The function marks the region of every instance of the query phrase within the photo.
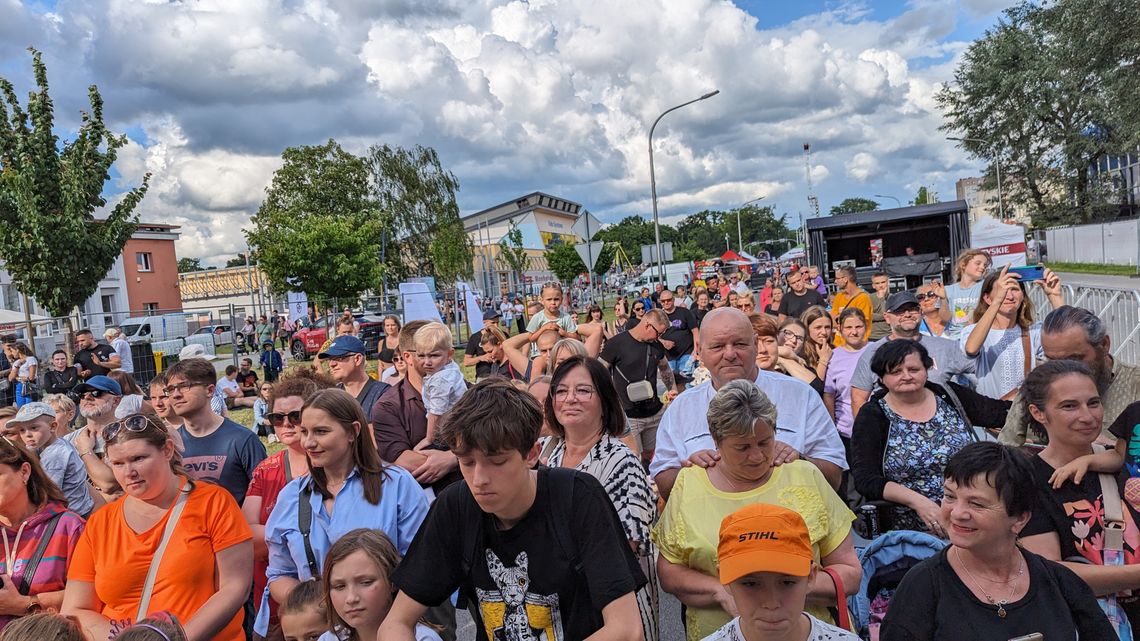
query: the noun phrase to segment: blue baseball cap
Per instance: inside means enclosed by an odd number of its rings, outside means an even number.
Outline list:
[[[352,354],[358,354],[365,355],[366,351],[364,343],[359,338],[349,335],[343,335],[335,338],[326,351],[319,354],[319,358],[340,357]]]
[[[80,395],[93,390],[97,390],[113,394],[117,396],[122,396],[122,390],[120,385],[113,379],[104,375],[96,375],[77,385],[73,390],[75,394]]]

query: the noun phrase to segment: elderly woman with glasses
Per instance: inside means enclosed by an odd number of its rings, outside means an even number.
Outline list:
[[[254,470],[248,491],[241,507],[243,514],[253,533],[254,555],[254,595],[264,593],[268,564],[268,550],[265,539],[265,525],[276,504],[279,493],[293,479],[308,473],[308,460],[298,432],[301,411],[305,398],[318,390],[334,387],[335,381],[323,374],[310,368],[297,368],[271,385],[269,393],[267,418],[277,439],[286,448],[263,460]],[[270,602],[270,629],[277,624],[275,603]],[[261,599],[255,599],[255,606],[261,607]]]
[[[65,497],[40,466],[37,457],[16,440],[0,439],[0,488],[6,488],[0,494],[0,534],[4,542],[5,556],[0,567],[0,574],[7,575],[0,587],[0,630],[13,620],[45,609],[58,610],[62,604],[68,564],[84,528],[84,519],[67,508]]]
[[[167,611],[184,621],[188,639],[238,641],[244,640],[242,607],[249,595],[253,569],[251,532],[231,494],[216,484],[195,482],[181,465],[181,458],[160,418],[152,414],[135,414],[107,425],[103,431],[108,461],[125,495],[92,514],[71,560],[61,613],[77,617],[89,639],[107,639],[153,612]]]
[[[686,628],[688,641],[698,641],[712,634],[737,614],[735,603],[719,580],[717,550],[721,521],[748,504],[765,503],[782,506],[801,514],[809,529],[814,563],[837,572],[848,595],[857,591],[862,574],[851,537],[851,524],[855,518],[816,466],[802,459],[775,466],[777,407],[751,380],[733,380],[720,388],[708,406],[708,426],[721,458],[714,466],[706,468],[695,466],[680,469],[663,514],[652,532],[652,540],[659,546],[658,571],[662,587],[686,605]],[[837,604],[836,588],[827,573],[820,573],[809,587],[808,612],[823,621],[833,621],[826,608]]]

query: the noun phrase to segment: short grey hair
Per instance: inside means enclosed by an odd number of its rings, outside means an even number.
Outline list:
[[[1068,330],[1073,327],[1080,327],[1085,333],[1088,343],[1092,345],[1100,345],[1107,335],[1107,328],[1102,320],[1092,312],[1086,309],[1069,305],[1064,305],[1053,310],[1043,319],[1042,333],[1049,334],[1057,334]]]
[[[775,429],[777,417],[777,408],[765,393],[750,380],[733,380],[720,388],[710,402],[707,417],[710,434],[718,445],[730,437],[752,436],[755,432],[755,422],[761,421]]]

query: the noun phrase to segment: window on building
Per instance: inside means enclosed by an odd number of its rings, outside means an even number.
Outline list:
[[[152,255],[148,252],[136,252],[136,258],[137,268],[139,272],[149,272],[153,271],[152,262]]]
[[[113,326],[116,324],[114,313],[114,295],[103,294],[101,297],[101,302],[102,310],[104,314],[103,319],[103,324],[108,327]]]
[[[144,303],[143,305],[144,311],[148,314],[153,314],[159,312],[159,304],[156,302],[152,302],[150,303]]]

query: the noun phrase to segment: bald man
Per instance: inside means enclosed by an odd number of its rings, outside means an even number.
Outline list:
[[[772,401],[778,409],[776,432],[777,444],[774,464],[778,465],[801,458],[815,464],[833,487],[838,488],[843,471],[848,468],[843,446],[838,433],[820,397],[810,386],[790,376],[760,370],[757,364],[757,339],[747,316],[739,310],[725,307],[712,310],[701,323],[700,352],[704,366],[709,370],[710,380],[681,393],[665,410],[657,435],[657,449],[649,470],[662,494],[667,497],[681,467],[693,461],[704,466],[714,465],[719,458],[707,425],[707,411],[709,403],[720,387],[734,380],[752,380]]]

